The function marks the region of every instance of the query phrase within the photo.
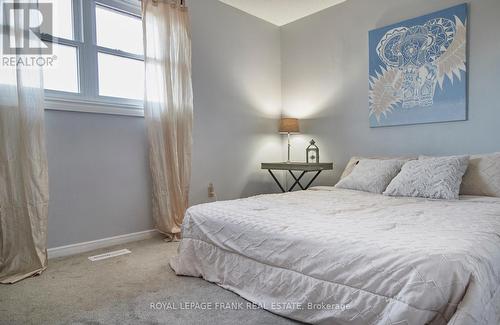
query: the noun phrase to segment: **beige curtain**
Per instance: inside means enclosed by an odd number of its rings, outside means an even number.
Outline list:
[[[48,204],[48,175],[45,145],[42,75],[40,69],[18,65],[17,67],[0,67],[0,283],[13,283],[35,274],[41,273],[47,267],[46,239]],[[22,32],[22,19],[16,10],[15,20],[10,22],[9,26],[15,26],[16,42]],[[0,53],[1,58],[5,56],[2,49]],[[0,8],[0,18],[3,14]]]
[[[171,240],[180,238],[180,229],[188,201],[191,166],[193,99],[191,73],[191,38],[189,24],[188,10],[180,1],[158,0],[143,0],[142,4],[145,58],[145,118],[147,127],[150,150],[150,164],[153,186],[153,216],[157,230],[167,235]]]

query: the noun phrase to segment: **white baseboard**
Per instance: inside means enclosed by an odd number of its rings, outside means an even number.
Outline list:
[[[92,251],[98,249],[131,242],[152,238],[160,234],[157,230],[148,230],[139,232],[121,235],[92,241],[79,243],[63,246],[48,249],[48,255],[49,259],[68,256],[82,253]]]

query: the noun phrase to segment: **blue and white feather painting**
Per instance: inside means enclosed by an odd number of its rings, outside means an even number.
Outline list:
[[[452,121],[462,121],[467,119],[467,3],[454,7],[378,29],[369,32],[369,111],[370,127],[376,127]]]

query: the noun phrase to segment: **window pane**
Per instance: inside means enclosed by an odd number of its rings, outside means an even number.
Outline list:
[[[53,24],[52,31],[47,29],[41,28],[42,33],[50,34],[53,36],[68,39],[74,39],[73,30],[73,19],[72,4],[72,0],[44,0],[40,3],[52,3],[52,14]]]
[[[142,61],[120,57],[103,53],[98,53],[99,85],[99,95],[106,96],[142,100],[144,91],[144,64]]]
[[[78,69],[77,48],[75,47],[62,45],[54,43],[53,48],[54,53],[57,57],[52,67],[44,67],[43,72],[45,89],[78,93],[79,92],[78,73]]]
[[[104,47],[141,55],[143,54],[143,44],[142,23],[140,18],[122,13],[102,6],[96,6],[96,25],[97,45]]]

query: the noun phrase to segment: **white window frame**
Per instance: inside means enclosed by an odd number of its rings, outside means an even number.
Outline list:
[[[79,93],[66,92],[46,89],[45,94],[46,109],[84,112],[136,116],[144,116],[143,101],[131,99],[103,96],[99,96],[98,63],[97,57],[99,52],[135,60],[144,61],[143,56],[108,48],[97,46],[96,37],[96,6],[100,5],[130,15],[141,18],[140,2],[136,0],[72,0],[74,31],[74,40],[54,37],[47,35],[42,35],[42,39],[63,45],[77,47],[78,74]]]

